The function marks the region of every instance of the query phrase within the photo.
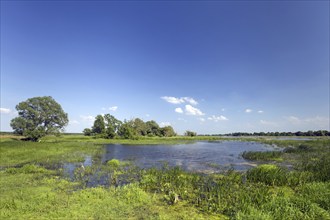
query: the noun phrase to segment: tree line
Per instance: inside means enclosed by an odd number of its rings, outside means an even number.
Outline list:
[[[134,139],[144,136],[153,137],[168,137],[177,136],[172,126],[167,126],[161,127],[153,120],[148,121],[144,122],[141,118],[137,118],[130,120],[124,120],[123,122],[119,120],[109,113],[104,115],[97,115],[93,124],[92,128],[84,128],[83,132],[85,136],[92,136],[111,139],[117,138]]]
[[[324,130],[320,130],[314,131],[310,130],[305,132],[300,131],[294,132],[255,132],[251,133],[245,132],[237,132],[225,134],[203,135],[201,136],[235,136],[233,137],[242,136],[330,136],[330,131]]]

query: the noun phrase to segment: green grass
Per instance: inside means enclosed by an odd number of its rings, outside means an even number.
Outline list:
[[[0,167],[18,166],[23,165],[29,163],[48,163],[46,164],[56,163],[64,161],[82,161],[85,155],[94,154],[102,148],[102,145],[86,142],[82,142],[78,143],[74,142],[59,141],[49,142],[33,142],[23,141],[15,139],[1,139],[0,158]]]
[[[76,168],[73,180],[62,175],[61,169],[51,169],[53,164],[59,164],[69,161],[82,161],[86,155],[98,155],[104,143],[149,144],[184,143],[199,140],[198,138],[177,137],[173,138],[150,138],[135,140],[118,140],[96,139],[79,135],[65,135],[61,137],[47,137],[36,143],[22,141],[17,137],[6,136],[1,138],[0,153],[0,219],[330,219],[330,139],[318,139],[307,141],[272,140],[248,138],[239,140],[263,142],[269,144],[275,144],[284,149],[278,153],[246,153],[251,160],[263,160],[273,164],[260,165],[244,173],[229,170],[221,174],[204,175],[184,171],[177,167],[171,168],[165,166],[161,169],[153,169],[143,170],[133,167],[130,163],[113,159],[102,165],[83,168]],[[86,181],[97,171],[103,175],[107,176],[109,185],[87,188]],[[288,162],[295,164],[292,170],[280,164]],[[203,137],[203,140],[213,141],[222,139]]]
[[[283,153],[282,151],[262,151],[264,152],[259,151],[255,152],[249,151],[244,151],[242,155],[243,158],[249,160],[253,160],[270,161],[281,161],[284,160],[280,157],[284,154]]]
[[[225,219],[220,216],[203,213],[186,203],[181,203],[176,206],[168,206],[162,199],[160,195],[150,193],[145,191],[137,184],[132,184],[120,187],[100,187],[80,189],[76,187],[80,184],[78,183],[69,181],[61,178],[51,171],[47,171],[34,165],[34,169],[30,167],[12,168],[0,172],[0,191],[1,195],[0,206],[0,219],[106,219],[204,219]]]

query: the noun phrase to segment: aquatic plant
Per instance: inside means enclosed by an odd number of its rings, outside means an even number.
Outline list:
[[[77,166],[75,171],[76,175],[71,179],[62,175],[61,170],[50,165],[68,161],[80,162],[85,154],[96,154],[103,146],[93,143],[93,139],[82,136],[80,140],[77,136],[65,137],[47,137],[40,143],[29,143],[11,139],[1,140],[0,155],[1,159],[0,182],[0,219],[124,219],[128,218],[133,219],[330,219],[330,158],[330,140],[322,140],[287,142],[275,141],[278,146],[288,147],[296,149],[279,155],[286,162],[294,163],[294,167],[289,169],[276,164],[264,164],[243,173],[232,170],[210,175],[187,172],[178,167],[170,167],[165,165],[161,168],[140,169],[128,163],[114,159],[107,162],[83,167]],[[156,138],[151,140],[156,143]],[[298,147],[302,145],[309,147]],[[141,139],[136,142],[141,143]]]
[[[276,160],[278,161],[282,160],[281,157],[284,153],[281,151],[245,151],[242,153],[242,157],[245,159],[250,160],[255,160],[268,161],[272,160],[272,161]]]

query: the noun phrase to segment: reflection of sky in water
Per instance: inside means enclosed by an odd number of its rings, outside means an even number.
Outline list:
[[[184,170],[197,172],[210,173],[224,169],[232,168],[236,170],[246,170],[256,165],[242,158],[241,155],[244,151],[265,151],[278,150],[279,148],[269,145],[253,142],[229,141],[222,141],[220,142],[197,142],[192,144],[170,145],[121,145],[117,144],[105,145],[104,152],[99,159],[88,156],[85,157],[85,161],[81,163],[64,163],[63,168],[64,174],[73,179],[74,177],[74,172],[76,168],[87,167],[94,164],[99,165],[112,159],[116,159],[128,161],[132,161],[141,168],[148,168],[155,167],[160,168],[165,164],[172,166],[179,166]]]
[[[86,155],[85,160],[83,164],[85,166],[91,166],[92,164],[92,157],[91,156],[87,156]]]
[[[102,163],[112,159],[127,160],[133,160],[137,166],[144,168],[157,167],[161,167],[166,162],[170,166],[179,166],[186,170],[193,171],[197,171],[213,169],[217,166],[220,167],[231,167],[240,170],[245,170],[251,167],[247,160],[246,160],[241,157],[241,153],[245,151],[263,151],[276,150],[272,146],[254,142],[228,141],[223,141],[219,142],[199,142],[192,144],[170,145],[113,145],[113,144],[105,146],[105,152],[102,158]]]

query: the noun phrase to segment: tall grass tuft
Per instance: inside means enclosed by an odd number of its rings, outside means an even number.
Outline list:
[[[265,161],[276,160],[280,160],[280,159],[283,154],[283,152],[281,151],[244,151],[242,155],[243,158],[249,160],[258,160]]]

